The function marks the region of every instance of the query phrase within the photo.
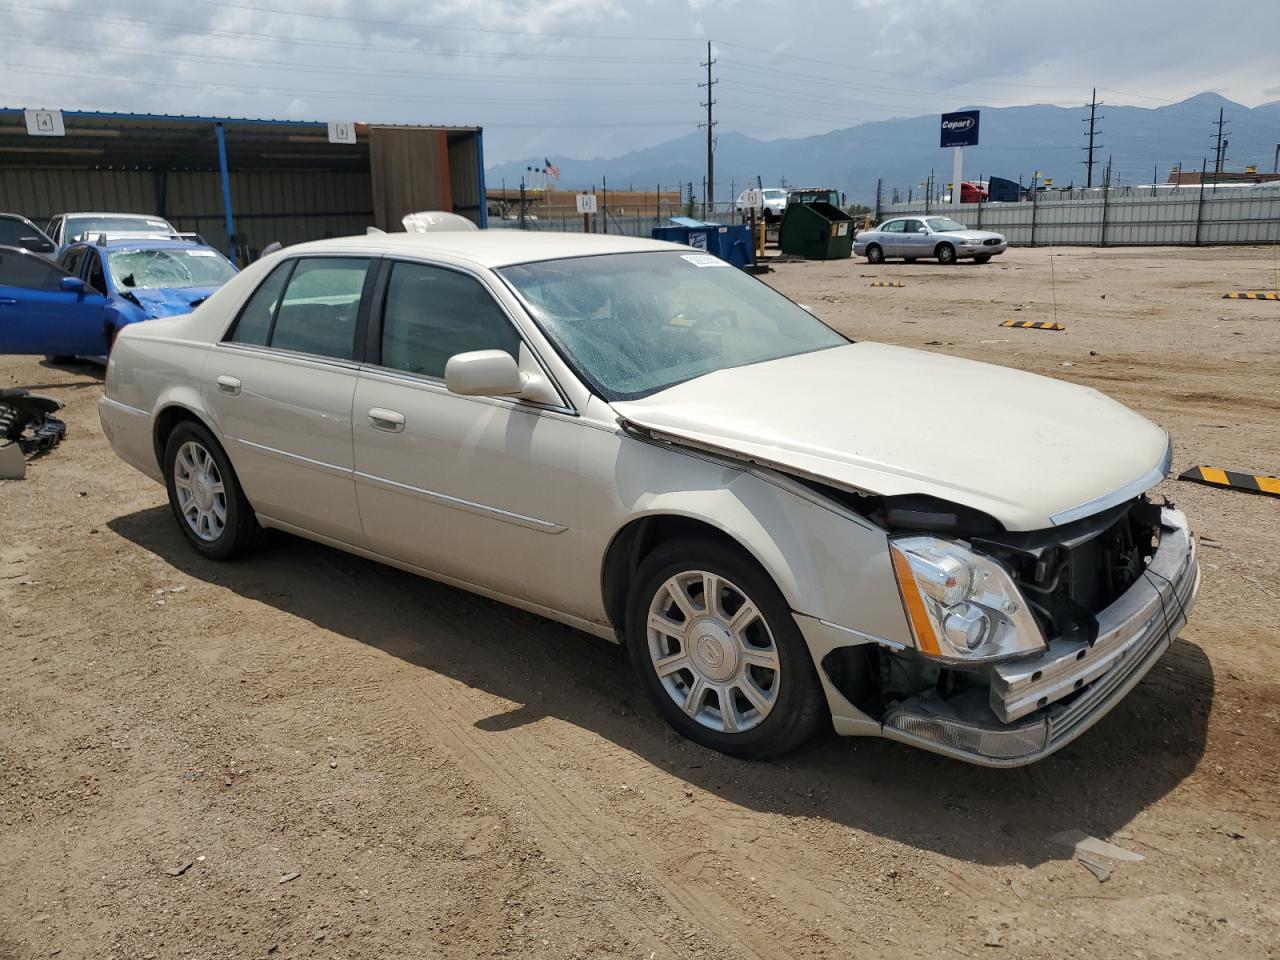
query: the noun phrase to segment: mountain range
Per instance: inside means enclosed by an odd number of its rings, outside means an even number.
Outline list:
[[[894,188],[918,190],[932,171],[939,182],[951,179],[952,151],[939,148],[938,114],[863,123],[810,137],[760,140],[734,132],[721,133],[716,140],[716,199],[722,203],[758,176],[765,186],[784,184],[833,187],[847,193],[850,201],[873,203],[878,179],[883,179],[886,200]],[[1200,93],[1177,103],[1152,108],[1104,105],[1099,123],[1093,183],[1101,184],[1103,169],[1110,158],[1114,184],[1164,182],[1175,163],[1198,171],[1206,158],[1212,170],[1219,108],[1225,112],[1226,169],[1241,170],[1248,163],[1271,172],[1280,138],[1280,100],[1249,108],[1213,93]],[[965,149],[964,179],[995,175],[1030,183],[1034,171],[1054,179],[1054,186],[1084,185],[1088,108],[1047,105],[992,107],[976,105],[981,111],[980,146]],[[674,189],[679,182],[691,183],[700,198],[705,167],[705,133],[691,134],[613,158],[582,159],[552,155],[550,159],[561,171],[560,188],[579,189],[600,185],[604,177],[615,189]],[[542,166],[543,157],[495,165],[485,172],[489,185],[517,185],[528,166]]]

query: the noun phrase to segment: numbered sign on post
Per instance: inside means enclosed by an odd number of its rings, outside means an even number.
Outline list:
[[[580,193],[576,195],[576,206],[578,214],[593,214],[597,213],[597,199],[595,194],[587,193]]]
[[[745,209],[760,211],[764,205],[763,192],[759,189],[752,188],[745,191],[743,199],[743,205]]]

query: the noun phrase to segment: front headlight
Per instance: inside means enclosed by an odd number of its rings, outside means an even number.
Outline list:
[[[995,561],[975,553],[958,543],[924,535],[890,539],[892,563],[918,651],[947,663],[982,663],[1045,650],[1046,642],[1038,624],[1006,570]]]

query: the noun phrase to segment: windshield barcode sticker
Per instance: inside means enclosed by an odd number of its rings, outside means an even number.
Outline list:
[[[191,250],[186,251],[188,256],[199,257],[215,257],[219,254],[210,250]]]
[[[731,266],[728,262],[709,254],[687,254],[680,257],[697,267],[701,268],[706,267],[722,267]]]

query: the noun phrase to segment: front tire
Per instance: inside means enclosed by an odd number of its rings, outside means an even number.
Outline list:
[[[955,263],[957,259],[955,247],[948,243],[941,243],[936,249],[935,254],[939,263],[945,265],[950,265]]]
[[[227,560],[251,551],[260,544],[263,532],[224,451],[206,427],[194,421],[183,421],[170,433],[165,446],[165,476],[170,505],[179,527],[189,543],[201,555],[213,560]]]
[[[627,604],[626,637],[630,659],[649,697],[669,724],[689,740],[743,759],[768,759],[794,749],[816,732],[824,713],[824,701],[810,653],[784,597],[769,577],[754,561],[728,546],[713,542],[682,540],[662,544],[640,563]]]
[[[981,264],[986,264],[992,259],[992,255],[975,255],[973,259],[976,263]]]
[[[878,264],[883,263],[885,258],[882,248],[877,244],[871,244],[866,251],[866,258],[869,264]]]

